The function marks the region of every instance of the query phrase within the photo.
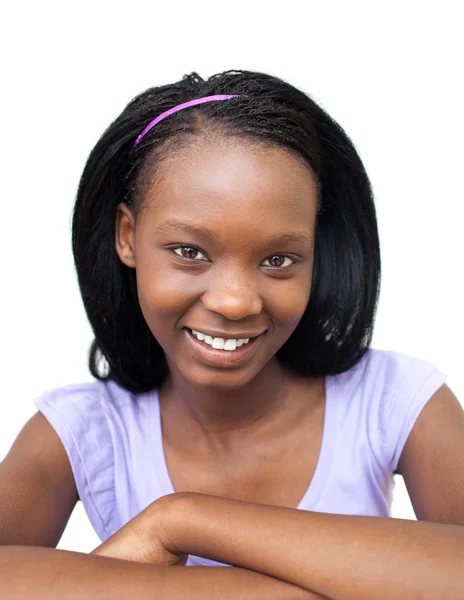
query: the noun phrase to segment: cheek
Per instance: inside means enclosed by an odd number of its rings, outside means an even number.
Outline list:
[[[268,295],[267,307],[277,327],[281,326],[287,328],[295,328],[300,320],[305,310],[309,300],[311,284],[311,277],[302,277],[301,279],[289,280],[278,289],[274,289],[274,293]]]
[[[156,266],[142,263],[137,265],[136,273],[138,297],[143,314],[149,325],[157,321],[163,321],[186,310],[188,306],[194,302],[197,295],[195,281],[174,269],[165,268],[160,262]]]

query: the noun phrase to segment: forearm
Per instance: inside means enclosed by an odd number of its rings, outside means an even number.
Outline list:
[[[28,600],[32,597],[42,600],[126,600],[130,598],[137,600],[186,600],[226,599],[231,600],[261,600],[265,598],[271,600],[316,600],[320,598],[288,583],[242,569],[225,567],[221,568],[160,567],[115,559],[44,548],[11,546],[0,548],[0,597],[10,600]]]
[[[394,598],[399,600],[447,598],[451,600],[464,598],[464,528],[444,525],[389,519],[320,514],[269,506],[258,505],[196,494],[181,494],[173,504],[170,521],[171,525],[166,531],[168,540],[178,552],[185,552],[236,565],[282,579],[326,597],[338,600],[390,600]]]

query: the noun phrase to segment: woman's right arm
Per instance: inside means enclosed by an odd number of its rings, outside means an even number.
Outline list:
[[[317,600],[321,598],[290,584],[254,572],[235,568],[207,568],[155,566],[124,560],[57,550],[55,549],[78,499],[73,473],[65,450],[56,432],[41,413],[37,413],[23,428],[8,454],[0,464],[0,598],[7,600],[29,600],[31,596],[45,600],[105,600],[131,599],[138,600],[161,598],[168,600],[222,599]],[[127,543],[120,531],[118,535],[122,546],[119,555],[124,557]],[[128,545],[127,554],[132,552]]]
[[[16,547],[0,547],[0,596],[6,600],[28,600],[32,597],[42,600],[126,600],[130,598],[136,600],[186,600],[244,600],[320,600],[320,597],[284,582],[242,569],[226,567],[162,567],[97,556],[44,548]]]
[[[27,545],[55,547],[59,541],[66,525],[78,499],[77,491],[70,463],[65,450],[56,432],[41,413],[36,413],[21,431],[8,454],[0,464],[0,546],[9,545]]]

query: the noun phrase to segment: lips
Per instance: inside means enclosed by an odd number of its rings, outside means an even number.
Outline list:
[[[249,338],[220,338],[210,336],[211,343],[199,339],[189,328],[184,328],[187,340],[191,349],[200,361],[208,364],[208,365],[225,368],[238,366],[247,362],[255,353],[260,344],[262,333]],[[236,345],[235,349],[223,349],[228,340],[243,340],[248,339],[248,342],[240,345]],[[215,347],[211,344],[218,339],[224,343],[222,348]],[[197,329],[193,331],[199,333]]]

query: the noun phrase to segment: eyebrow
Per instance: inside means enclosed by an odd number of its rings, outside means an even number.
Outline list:
[[[205,227],[173,219],[169,219],[158,225],[158,230],[165,231],[175,230],[180,230],[190,235],[209,239],[219,244],[222,242],[218,235],[213,231]],[[308,244],[312,242],[313,238],[309,233],[303,232],[291,232],[280,234],[268,240],[266,245],[270,246],[275,245],[289,243],[304,243]]]
[[[205,238],[210,239],[216,242],[220,242],[219,238],[215,232],[204,227],[181,221],[174,219],[169,219],[160,224],[157,229],[162,231],[179,230],[191,235]]]

